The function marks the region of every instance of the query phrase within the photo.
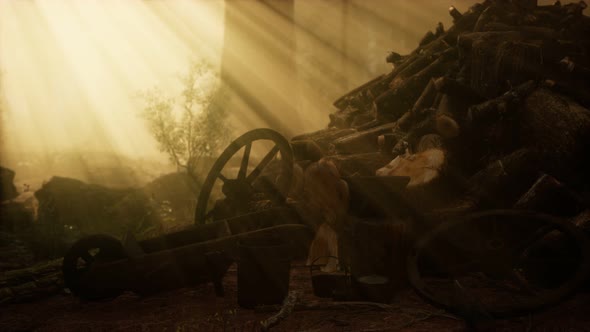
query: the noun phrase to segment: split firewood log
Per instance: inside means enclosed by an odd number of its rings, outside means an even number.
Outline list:
[[[376,172],[376,176],[407,176],[411,178],[407,188],[425,185],[431,182],[435,179],[439,177],[445,162],[445,152],[441,149],[429,149],[413,155],[402,155],[398,156],[387,165]]]
[[[415,154],[409,154],[399,155],[387,165],[376,171],[376,176],[406,176],[411,177],[404,195],[409,204],[420,211],[427,211],[441,207],[448,203],[453,193],[448,189],[450,188],[445,177],[447,162],[446,152],[440,148],[430,148]]]

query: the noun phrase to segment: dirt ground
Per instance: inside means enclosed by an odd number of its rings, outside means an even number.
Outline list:
[[[66,293],[32,303],[16,304],[0,307],[0,331],[224,331],[241,332],[260,331],[260,322],[272,316],[275,312],[259,312],[240,308],[237,303],[236,268],[234,264],[224,279],[225,297],[216,298],[212,284],[180,289],[147,297],[140,297],[132,293],[126,293],[113,300],[98,302],[84,302]],[[388,310],[372,308],[341,310],[296,310],[285,320],[274,327],[271,331],[416,331],[467,331],[465,324],[453,316],[423,302],[410,288],[399,292]],[[562,331],[567,332],[590,331],[590,293],[580,293],[569,300],[544,312],[510,320],[492,322],[486,325],[489,331]],[[290,289],[300,292],[300,303],[331,302],[313,295],[309,272],[302,262],[295,262],[292,267]]]

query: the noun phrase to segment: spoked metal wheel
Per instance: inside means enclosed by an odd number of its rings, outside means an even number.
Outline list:
[[[113,261],[126,258],[123,246],[119,240],[107,235],[93,235],[81,239],[74,243],[65,255],[62,265],[65,286],[75,295],[88,300],[95,300],[119,296],[122,291],[118,285],[110,285],[113,287],[97,287],[84,282],[92,272],[91,267],[97,264]]]
[[[231,209],[230,213],[235,215],[247,212],[247,203],[257,196],[262,196],[275,202],[284,202],[291,185],[293,172],[293,156],[290,144],[284,137],[274,130],[263,128],[249,131],[238,138],[227,147],[213,165],[201,188],[195,212],[195,224],[203,224],[218,219],[215,208],[210,208],[210,200],[213,188],[217,183],[221,182],[221,192],[224,197],[225,209]],[[233,157],[238,155],[242,151],[239,163],[232,165]],[[255,153],[254,150],[264,150],[264,153]],[[256,155],[262,158],[254,162]],[[265,176],[265,172],[275,176]],[[268,172],[271,167],[272,171]]]
[[[590,244],[584,233],[567,221],[554,217],[528,211],[497,210],[471,215],[442,225],[418,239],[408,260],[408,276],[412,285],[420,296],[433,304],[460,315],[469,307],[482,311],[495,318],[502,318],[527,314],[558,302],[570,295],[590,277]]]

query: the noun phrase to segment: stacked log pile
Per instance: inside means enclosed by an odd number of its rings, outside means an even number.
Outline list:
[[[414,51],[406,56],[393,52],[385,59],[393,64],[393,70],[366,83],[335,101],[336,112],[331,114],[328,128],[292,138],[296,158],[313,160],[324,156],[334,161],[343,176],[367,175],[410,176],[408,195],[422,210],[441,209],[471,209],[512,207],[545,172],[577,192],[587,192],[590,160],[584,149],[590,141],[590,18],[582,14],[587,5],[583,2],[562,5],[559,1],[549,6],[539,6],[535,0],[487,0],[462,13],[455,7],[449,9],[455,23],[446,32],[440,23],[434,32],[428,32]]]

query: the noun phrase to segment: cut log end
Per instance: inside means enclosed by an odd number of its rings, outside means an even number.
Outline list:
[[[391,163],[380,169],[376,173],[377,176],[406,176],[410,177],[410,181],[408,187],[415,187],[429,184],[439,177],[445,163],[445,154],[443,150],[439,149],[430,149],[420,153],[408,156],[402,155],[395,158]]]
[[[442,137],[446,138],[450,138],[458,136],[460,132],[460,127],[458,123],[454,119],[449,116],[445,115],[439,115],[436,119],[436,130]]]

